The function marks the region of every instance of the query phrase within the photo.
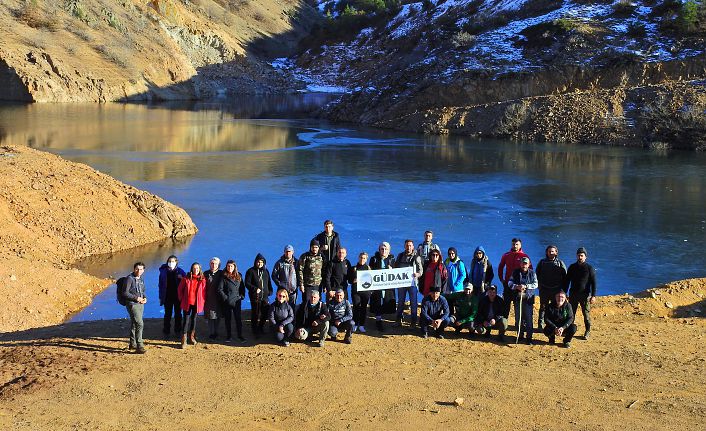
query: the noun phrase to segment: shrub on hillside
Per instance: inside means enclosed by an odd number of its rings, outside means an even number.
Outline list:
[[[665,0],[653,8],[652,16],[661,17],[660,24],[660,29],[664,31],[685,35],[702,35],[706,34],[706,0],[688,0],[683,3],[678,0]]]
[[[612,6],[614,16],[625,17],[632,15],[638,5],[631,0],[620,0]]]
[[[41,8],[38,0],[25,0],[22,6],[15,13],[16,18],[30,27],[37,29],[46,29],[50,31],[55,31],[59,30],[61,26],[59,21],[55,16],[49,17]]]
[[[471,34],[464,31],[459,31],[452,36],[452,43],[456,48],[469,47],[473,45],[476,40],[476,36]]]

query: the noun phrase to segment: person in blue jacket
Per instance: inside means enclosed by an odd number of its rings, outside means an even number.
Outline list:
[[[448,274],[447,292],[442,292],[445,293],[462,292],[464,287],[464,282],[466,278],[466,268],[464,263],[458,256],[457,249],[451,246],[448,250],[448,257],[444,263],[447,268]]]
[[[182,279],[186,274],[184,270],[178,266],[178,260],[176,256],[172,255],[167,258],[166,263],[161,265],[159,269],[159,277],[158,281],[160,306],[164,306],[163,333],[165,339],[169,338],[172,314],[174,314],[174,332],[178,339],[181,335],[181,327],[182,329],[180,301],[178,297],[178,287]]]
[[[444,330],[449,323],[450,310],[447,301],[441,294],[441,288],[438,286],[432,286],[428,295],[422,301],[420,324],[423,338],[428,338],[428,333],[430,329],[435,331],[436,338],[444,339],[443,334]]]

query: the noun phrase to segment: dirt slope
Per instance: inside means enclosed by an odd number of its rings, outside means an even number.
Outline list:
[[[13,305],[0,314],[0,331],[18,330],[62,322],[66,315],[87,305],[91,298],[105,286],[105,282],[70,268],[70,264],[81,257],[126,249],[170,237],[180,237],[195,234],[196,228],[188,215],[181,209],[153,195],[122,183],[85,165],[66,161],[57,156],[21,146],[2,146],[0,152],[0,240],[3,246],[0,250],[0,295],[4,298],[14,298]]]
[[[570,350],[545,344],[542,336],[537,346],[499,344],[493,341],[460,339],[450,334],[448,340],[424,339],[401,330],[380,337],[374,332],[355,336],[352,346],[330,342],[322,349],[297,343],[286,349],[266,343],[242,345],[200,344],[185,351],[177,350],[175,341],[161,341],[159,321],[147,321],[148,354],[142,356],[125,353],[127,324],[125,320],[70,324],[0,336],[0,427],[15,430],[74,429],[160,429],[177,424],[182,429],[309,429],[313,430],[370,429],[675,430],[702,429],[706,424],[705,319],[706,278],[679,282],[660,287],[661,296],[668,295],[673,307],[665,307],[661,299],[621,296],[599,298],[594,311],[594,328],[591,341],[576,340]],[[452,401],[460,396],[465,402],[456,408]],[[693,317],[667,317],[683,314]]]

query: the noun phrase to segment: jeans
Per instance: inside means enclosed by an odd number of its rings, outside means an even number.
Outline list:
[[[176,334],[182,331],[182,318],[180,305],[180,301],[177,299],[172,300],[166,299],[164,303],[164,312],[163,333],[167,336],[170,332],[170,327],[172,315],[174,315],[174,328]]]
[[[588,295],[579,295],[581,296],[575,294],[569,298],[569,302],[572,308],[575,318],[577,315],[577,311],[580,305],[582,309],[584,320],[585,332],[590,332],[591,327],[590,308],[590,300]]]
[[[141,304],[133,302],[127,302],[126,308],[131,321],[129,342],[130,346],[140,347],[144,347],[143,336],[143,331],[144,325],[143,320],[144,308],[144,304]]]
[[[514,308],[515,312],[515,323],[520,336],[525,332],[528,339],[532,339],[534,328],[533,322],[534,300],[534,296],[529,297],[529,299],[523,297],[521,304],[522,308],[520,317],[520,302],[519,296]]]
[[[231,322],[234,315],[236,323],[236,328],[238,336],[242,338],[242,327],[241,306],[241,302],[240,300],[236,302],[235,306],[231,306],[228,304],[224,304],[223,310],[225,315],[225,324],[226,328],[227,338],[230,339],[232,335],[232,327]]]
[[[403,313],[405,306],[405,298],[408,293],[410,300],[410,304],[411,318],[413,322],[417,322],[418,298],[418,288],[415,286],[410,286],[408,287],[398,288],[397,291],[398,302],[397,307],[397,319],[402,319]]]
[[[182,331],[184,334],[195,331],[195,326],[197,311],[196,305],[190,305],[188,310],[182,310],[183,314],[183,320]]]
[[[337,327],[332,320],[329,327],[328,333],[332,338],[336,338],[339,332],[345,331],[345,337],[349,339],[352,335],[353,323],[352,321],[341,322]]]
[[[428,334],[429,330],[434,330],[436,335],[443,334],[444,330],[449,324],[449,319],[443,319],[439,327],[435,330],[430,326],[432,322],[422,317],[420,321],[421,325],[421,329],[423,334]]]
[[[293,324],[289,323],[291,324],[284,325],[284,333],[279,332],[279,325],[275,325],[274,333],[275,333],[276,340],[281,343],[281,342],[288,341],[294,331],[294,329]]]
[[[298,289],[293,290],[295,291],[289,292],[289,299],[288,301],[293,310],[296,310],[296,304],[299,291]]]

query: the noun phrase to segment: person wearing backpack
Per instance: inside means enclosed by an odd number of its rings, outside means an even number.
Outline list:
[[[124,301],[131,323],[128,350],[133,350],[138,354],[144,354],[146,351],[143,340],[143,331],[144,325],[143,321],[144,305],[147,302],[145,285],[142,277],[145,270],[145,265],[141,262],[136,262],[133,266],[133,272],[124,279],[122,291],[122,300]]]

